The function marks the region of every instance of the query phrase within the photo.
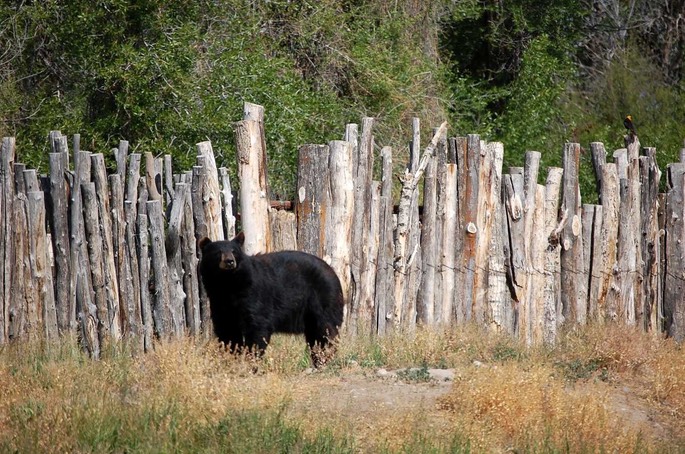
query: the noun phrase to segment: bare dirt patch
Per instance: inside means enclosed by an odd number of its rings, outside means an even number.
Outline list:
[[[434,433],[451,434],[456,426],[450,412],[445,410],[441,402],[454,388],[460,386],[460,374],[452,369],[443,371],[428,371],[416,368],[390,371],[380,370],[365,370],[354,368],[333,374],[315,372],[289,378],[292,399],[288,405],[288,414],[295,418],[307,421],[315,428],[332,424],[346,431],[351,431],[362,445],[392,447],[395,441],[385,438],[389,434],[406,439],[417,433]],[[649,445],[654,441],[675,439],[679,427],[661,406],[643,397],[633,387],[608,383],[595,383],[588,392],[601,392],[607,409],[620,420],[625,430],[641,433],[644,441]],[[583,393],[583,382],[572,384],[575,392]]]

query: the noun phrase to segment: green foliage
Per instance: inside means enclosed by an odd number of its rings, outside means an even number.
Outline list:
[[[189,2],[184,3],[146,0],[106,0],[95,2],[80,0],[71,2],[54,1],[0,6],[0,21],[8,26],[0,33],[0,40],[14,57],[11,65],[0,60],[0,71],[7,76],[0,87],[2,133],[17,135],[20,158],[31,166],[45,169],[48,131],[58,129],[67,134],[81,133],[83,149],[105,152],[125,138],[138,151],[172,155],[177,169],[188,169],[194,162],[196,142],[211,139],[219,164],[234,169],[236,165],[232,123],[242,118],[242,103],[248,101],[265,106],[269,178],[273,198],[293,197],[298,147],[305,143],[326,143],[341,136],[346,122],[357,122],[365,115],[383,118],[376,137],[385,144],[396,145],[407,140],[408,135],[393,135],[397,124],[414,115],[438,117],[434,103],[425,103],[435,85],[436,62],[411,45],[411,31],[423,25],[401,8],[387,11],[374,2],[351,3],[323,2],[318,5],[283,1],[257,3],[240,0]],[[368,16],[384,14],[383,20],[367,21]]]
[[[0,12],[0,135],[16,135],[20,161],[46,171],[49,130],[58,129],[68,135],[80,133],[83,149],[106,153],[122,139],[128,140],[136,152],[171,153],[177,171],[188,170],[195,160],[195,143],[211,139],[219,165],[228,167],[234,178],[236,166],[233,123],[241,118],[244,101],[265,106],[269,181],[273,198],[293,198],[298,147],[306,143],[324,143],[341,137],[346,122],[359,122],[362,116],[376,116],[375,143],[393,146],[396,166],[406,163],[406,144],[411,136],[411,116],[421,118],[424,138],[430,137],[430,129],[448,118],[452,135],[476,134],[505,143],[505,166],[522,164],[526,149],[542,151],[542,179],[546,166],[559,165],[563,143],[603,141],[609,150],[623,146],[622,118],[629,112],[635,119],[642,145],[657,147],[661,163],[677,160],[682,141],[683,98],[682,41],[675,41],[670,13],[642,1],[636,3],[639,14],[654,18],[627,28],[621,40],[604,42],[617,34],[607,29],[615,18],[591,8],[586,0],[514,0],[506,2],[467,0],[433,2],[361,0],[307,2],[235,0],[187,2],[163,0],[52,0],[40,2],[3,2]],[[594,186],[587,154],[580,169],[584,201],[593,201]],[[605,61],[595,62],[591,50],[608,49]]]
[[[543,35],[533,40],[523,56],[519,75],[510,85],[506,111],[499,120],[499,129],[502,139],[509,151],[506,164],[523,166],[523,156],[528,149],[544,152],[543,164],[551,156],[559,157],[560,153],[552,147],[559,146],[564,142],[559,141],[560,129],[569,130],[561,113],[560,99],[566,87],[571,75],[568,62],[555,55],[554,46],[547,36]],[[553,154],[547,151],[557,151]]]

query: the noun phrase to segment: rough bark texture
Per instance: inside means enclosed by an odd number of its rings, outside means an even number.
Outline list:
[[[310,145],[300,146],[298,158],[298,168],[297,191],[295,210],[297,217],[297,246],[299,250],[321,257],[323,253],[323,247],[325,243],[325,232],[324,228],[327,212],[330,202],[329,174],[327,170],[330,152],[328,145]]]
[[[562,248],[561,255],[561,276],[562,286],[561,293],[563,314],[566,322],[585,324],[587,313],[586,307],[587,295],[587,280],[584,275],[584,268],[583,249],[581,231],[581,200],[578,179],[580,152],[580,144],[568,143],[564,147],[563,157],[564,171],[562,189],[562,204],[561,211],[567,213],[568,221],[562,230],[561,241]]]
[[[352,155],[353,147],[349,142],[341,141],[332,141],[329,145],[330,149],[329,164],[330,178],[329,182],[331,199],[329,208],[326,213],[324,259],[331,265],[338,275],[342,285],[345,303],[344,319],[348,321],[351,295],[350,290],[351,280],[350,257],[352,234],[352,219],[349,213],[354,213],[353,159]]]
[[[267,186],[264,149],[260,134],[261,128],[260,122],[252,120],[244,120],[234,125],[238,162],[238,174],[240,181],[240,207],[242,230],[245,235],[244,249],[247,254],[251,255],[270,251],[271,239],[270,225],[268,215],[270,208]]]

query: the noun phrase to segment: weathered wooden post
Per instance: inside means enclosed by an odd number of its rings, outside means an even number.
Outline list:
[[[666,266],[664,270],[664,307],[665,327],[669,336],[680,342],[685,338],[685,279],[682,272],[685,267],[685,249],[683,242],[685,211],[685,163],[675,163],[667,166],[667,179],[668,191],[666,197],[665,229],[666,233],[665,242]]]
[[[535,188],[534,193],[533,205],[528,209],[533,211],[532,229],[530,233],[530,245],[529,254],[530,260],[528,264],[530,271],[530,277],[528,285],[527,303],[529,310],[528,340],[530,345],[537,345],[543,341],[544,313],[544,296],[545,278],[544,274],[545,258],[545,252],[548,243],[546,237],[539,232],[544,232],[545,224],[545,186],[534,184],[531,189]]]
[[[50,168],[50,205],[51,211],[50,215],[51,237],[53,242],[55,298],[59,331],[61,335],[74,332],[76,325],[75,301],[69,293],[71,287],[72,273],[70,266],[69,205],[68,194],[71,189],[67,181],[68,161],[67,137],[54,130],[51,134],[53,152],[49,154]]]
[[[525,265],[525,258],[523,242],[524,230],[523,215],[524,185],[523,168],[515,167],[509,169],[509,174],[503,176],[503,196],[506,209],[505,228],[508,233],[505,237],[505,268],[507,269],[508,281],[514,302],[511,313],[512,329],[513,334],[518,334],[520,325],[525,322],[522,318],[520,307],[525,297],[526,280]]]
[[[447,140],[447,147],[444,155],[438,155],[437,164],[438,168],[436,178],[437,191],[436,220],[435,233],[439,247],[445,242],[445,235],[453,235],[453,241],[455,261],[454,278],[454,301],[450,308],[452,314],[443,314],[444,307],[442,303],[436,300],[434,317],[436,322],[445,321],[450,319],[458,323],[464,323],[468,298],[464,293],[465,271],[461,264],[463,260],[464,234],[466,227],[464,219],[466,181],[469,170],[467,163],[468,141],[467,137],[452,137]],[[445,232],[446,220],[448,213],[447,203],[449,191],[456,191],[456,230],[452,232]],[[436,296],[443,294],[443,284],[444,265],[443,258],[439,256],[435,285]],[[456,166],[456,187],[452,188],[452,184],[448,182],[448,167],[451,163]]]
[[[233,213],[233,195],[231,189],[230,178],[228,171],[224,166],[219,169],[219,177],[221,184],[221,198],[223,209],[223,222],[225,238],[229,240],[236,236],[235,227],[236,219]]]
[[[563,166],[564,170],[562,188],[562,213],[566,212],[568,220],[562,231],[561,240],[562,249],[561,254],[561,296],[564,319],[572,323],[585,323],[587,314],[587,279],[584,275],[584,266],[581,223],[581,201],[578,178],[580,151],[580,145],[576,143],[568,143],[564,145],[563,158]]]
[[[371,208],[373,193],[372,187],[374,154],[373,155],[374,139],[372,132],[375,119],[365,116],[362,120],[362,129],[354,164],[356,167],[354,171],[354,201],[355,213],[353,218],[351,267],[352,271],[352,284],[354,291],[353,300],[352,329],[356,332],[361,328],[362,332],[369,331],[372,318],[373,306],[373,293],[369,294],[369,281],[375,272],[373,268],[376,262],[376,258],[371,258],[374,252],[369,250],[374,247],[369,238],[372,220]]]
[[[362,271],[362,279],[360,289],[359,309],[360,313],[357,319],[357,330],[358,334],[366,334],[375,333],[376,329],[374,324],[376,311],[375,303],[376,287],[376,281],[378,270],[378,258],[380,246],[379,238],[381,234],[380,215],[381,205],[381,183],[375,180],[371,182],[370,192],[371,198],[369,208],[369,227],[364,240],[366,244],[365,252],[367,257],[365,266]]]
[[[502,171],[504,148],[502,143],[494,142],[486,145],[491,148],[492,157],[493,173],[488,191],[490,208],[492,219],[492,232],[488,254],[488,274],[487,305],[485,321],[487,326],[497,332],[512,332],[513,328],[510,317],[506,314],[511,313],[510,307],[512,303],[506,282],[506,273],[504,249],[504,207],[502,197]]]
[[[379,245],[375,291],[376,299],[376,306],[375,317],[373,325],[380,336],[386,333],[386,321],[392,318],[388,316],[394,307],[393,293],[394,289],[394,282],[393,261],[394,257],[393,246],[393,230],[394,232],[392,181],[392,148],[386,146],[381,150],[382,168],[382,176],[379,215]]]
[[[205,160],[204,156],[197,156],[197,162],[192,171],[191,178],[191,197],[194,226],[196,241],[208,236],[208,230],[203,207],[203,183],[205,176],[206,168],[204,164]],[[202,332],[206,339],[213,335],[213,327],[210,315],[209,300],[203,285],[199,285],[200,315]]]
[[[163,200],[162,195],[162,176],[163,166],[161,158],[155,158],[151,152],[145,152],[145,174],[147,191],[149,200]]]
[[[660,245],[662,238],[660,231],[658,219],[659,201],[659,189],[661,172],[656,161],[656,148],[644,148],[645,155],[640,157],[641,199],[641,222],[642,242],[641,246],[643,270],[643,296],[644,304],[641,310],[643,314],[642,325],[644,330],[660,333],[659,323],[663,315],[662,310],[661,251]]]
[[[178,183],[174,190],[174,196],[168,221],[167,230],[164,244],[165,248],[168,270],[169,302],[173,332],[176,337],[184,334],[186,323],[185,306],[187,295],[184,289],[184,268],[182,258],[182,237],[183,233],[182,229],[184,218],[186,201],[189,197],[190,186],[185,183]]]
[[[11,284],[12,278],[13,243],[12,239],[14,235],[12,218],[14,195],[14,182],[13,169],[15,157],[15,138],[5,137],[2,141],[2,145],[0,149],[0,258],[3,262],[0,266],[0,295],[2,302],[0,309],[0,345],[8,340],[9,332],[9,303],[12,292]]]
[[[74,183],[71,196],[71,268],[74,275],[72,282],[75,288],[70,292],[75,298],[75,306],[81,333],[81,339],[85,347],[93,358],[99,358],[100,352],[99,324],[98,309],[92,296],[93,290],[89,256],[86,240],[86,232],[84,216],[82,187],[90,181],[91,167],[90,153],[86,151],[78,151],[79,137],[74,135]],[[103,319],[102,324],[107,322]]]
[[[152,307],[152,314],[155,332],[160,339],[167,340],[175,333],[175,327],[179,326],[178,321],[174,319],[174,313],[171,308],[169,285],[169,273],[165,248],[165,237],[163,226],[162,200],[148,200],[147,205],[148,226],[150,234],[151,256],[151,266],[153,278]]]
[[[558,221],[559,211],[559,198],[563,169],[556,167],[549,167],[545,187],[545,216],[544,237],[547,245],[544,262],[545,279],[543,300],[543,342],[550,346],[556,341],[559,312],[557,308],[560,303],[560,246],[558,237],[564,225]]]
[[[140,182],[140,174],[141,154],[134,153],[129,156],[124,204],[125,229],[124,252],[124,259],[129,265],[125,269],[125,273],[131,273],[125,277],[124,292],[127,296],[121,301],[122,313],[122,320],[126,325],[125,335],[129,338],[131,346],[137,351],[144,351],[144,345],[141,309],[141,289],[140,272],[137,243],[138,186]]]
[[[94,183],[96,208],[99,223],[96,227],[101,238],[101,255],[104,284],[104,293],[106,300],[109,328],[109,334],[115,342],[121,338],[120,310],[118,281],[114,247],[112,239],[113,235],[109,194],[104,157],[101,153],[91,154],[91,161],[92,175]]]
[[[401,178],[402,188],[399,202],[397,228],[395,241],[394,272],[395,277],[394,288],[394,304],[392,320],[394,328],[398,329],[402,321],[413,314],[403,314],[406,291],[405,284],[406,275],[415,255],[416,251],[409,250],[411,218],[411,202],[414,193],[429,161],[434,155],[436,148],[441,136],[445,134],[448,123],[444,122],[436,132],[423,154],[416,170],[413,174],[407,170]]]
[[[640,202],[639,143],[636,137],[628,145],[626,156],[626,179],[621,181],[621,201],[619,221],[618,244],[618,266],[621,271],[619,275],[621,279],[620,288],[621,296],[620,300],[623,305],[619,315],[623,323],[634,325],[637,319],[642,317],[642,314],[637,314],[637,308],[643,304],[642,289],[642,267],[641,262],[642,258],[640,233],[636,227],[641,226],[640,216],[641,212]]]
[[[349,321],[351,276],[350,261],[350,256],[352,228],[352,220],[354,216],[354,198],[352,144],[344,141],[333,141],[329,143],[330,153],[329,157],[330,187],[330,193],[331,199],[329,208],[326,214],[325,230],[324,259],[333,267],[341,281],[345,302],[345,326]]]
[[[615,280],[620,206],[620,188],[616,163],[607,163],[602,166],[602,212],[599,256],[594,258],[593,270],[594,274],[590,291],[590,299],[596,303],[596,317],[600,322],[616,320],[617,312],[617,300],[620,296]]]
[[[458,234],[457,229],[458,222],[457,165],[456,163],[446,163],[445,184],[444,213],[442,227],[442,243],[440,249],[440,265],[441,297],[439,303],[441,307],[441,324],[445,326],[449,326],[454,318],[455,308],[455,285],[456,255],[457,251],[455,241]]]
[[[200,293],[200,280],[198,270],[198,257],[196,248],[197,242],[194,227],[194,220],[191,190],[191,182],[186,183],[185,197],[183,197],[183,202],[180,241],[182,266],[183,268],[183,288],[185,289],[186,297],[184,302],[185,306],[185,314],[186,326],[190,335],[197,336],[201,334],[202,327]]]
[[[602,167],[606,162],[606,157],[607,153],[603,143],[599,142],[593,142],[590,144],[591,150],[593,169],[595,174],[595,178],[597,191],[599,198],[599,203],[602,204],[601,196],[603,192],[602,187]]]
[[[245,119],[234,124],[238,163],[238,175],[240,183],[240,208],[242,229],[245,234],[244,251],[250,255],[261,252],[269,252],[271,247],[271,234],[268,214],[270,209],[270,205],[267,184],[265,142],[263,136],[263,120],[253,118],[257,116],[252,108],[250,115],[246,112]]]
[[[269,217],[270,227],[272,234],[272,251],[294,250],[297,249],[296,218],[296,214],[286,209],[277,209],[271,208],[269,212]]]
[[[525,156],[523,188],[524,198],[523,223],[523,271],[525,276],[524,281],[524,299],[520,307],[521,311],[521,320],[526,322],[521,324],[521,334],[529,346],[534,342],[534,327],[536,323],[535,303],[539,295],[540,288],[536,273],[539,263],[533,252],[533,243],[536,236],[536,227],[541,230],[539,223],[535,227],[536,219],[541,213],[536,205],[538,194],[537,184],[541,154],[536,151],[527,151]]]
[[[37,307],[34,284],[30,269],[27,234],[28,230],[28,221],[26,201],[26,186],[23,176],[25,165],[15,162],[13,167],[14,187],[15,187],[12,218],[14,236],[11,240],[13,244],[13,254],[11,265],[13,267],[11,285],[12,292],[9,301],[9,329],[8,333],[10,338],[21,339],[29,333],[34,334],[33,328],[37,320],[35,311]]]
[[[154,324],[152,313],[153,295],[151,291],[151,282],[150,278],[151,270],[151,262],[149,252],[149,246],[150,241],[148,215],[147,204],[149,199],[146,178],[142,177],[138,180],[137,221],[137,237],[136,241],[138,256],[140,279],[140,305],[142,329],[142,337],[143,347],[146,352],[151,351],[153,347],[154,331]]]
[[[115,316],[110,312],[108,296],[106,288],[107,284],[105,275],[103,253],[104,248],[102,235],[99,227],[101,220],[98,215],[97,199],[95,183],[89,182],[81,185],[82,196],[83,200],[84,222],[88,252],[95,306],[97,311],[98,323],[97,327],[99,343],[102,349],[110,346],[114,336],[113,329]]]
[[[299,250],[322,257],[324,248],[326,232],[325,228],[326,215],[330,202],[330,186],[328,169],[330,150],[328,145],[320,145],[308,144],[300,147],[298,157],[297,195],[295,209],[297,216],[297,245]]]
[[[31,190],[26,193],[27,199],[28,231],[30,271],[36,289],[36,300],[37,304],[39,325],[34,328],[37,333],[41,333],[46,340],[51,341],[56,340],[59,336],[51,264],[49,263],[48,244],[49,240],[46,231],[44,195],[42,191]],[[27,170],[24,175],[27,180],[32,179],[37,183],[35,170]]]
[[[476,266],[474,274],[474,287],[472,310],[472,319],[482,326],[486,319],[488,263],[488,253],[490,249],[493,229],[494,214],[492,210],[499,191],[492,191],[495,187],[494,181],[501,173],[502,160],[495,160],[495,148],[479,140],[479,151],[478,193],[476,227],[477,231],[476,250]],[[468,141],[467,145],[476,143]]]
[[[128,141],[121,140],[118,147],[111,150],[115,158],[116,164],[116,172],[107,176],[107,182],[111,191],[110,198],[111,214],[112,242],[116,271],[118,279],[120,322],[121,335],[128,340],[130,338],[129,311],[134,292],[131,268],[132,264],[128,258],[126,251],[126,226],[125,199],[128,153]]]
[[[431,159],[427,166],[424,178],[423,207],[423,219],[421,231],[422,266],[422,280],[419,292],[417,308],[417,322],[427,325],[435,324],[436,287],[435,283],[440,261],[438,257],[438,239],[441,245],[441,238],[436,238],[437,210],[437,177],[439,157],[446,153],[446,145],[444,136],[437,145],[435,159]]]
[[[213,241],[224,240],[224,230],[222,214],[221,192],[219,184],[219,177],[211,142],[207,141],[196,144],[198,156],[204,156],[203,166],[204,168],[202,184],[202,198],[203,202],[204,218],[207,225],[207,236]]]
[[[405,328],[414,329],[416,322],[416,303],[418,292],[418,287],[421,281],[421,270],[422,254],[420,240],[420,225],[418,204],[419,192],[417,187],[412,193],[409,208],[409,215],[408,250],[412,252],[406,271],[405,280],[405,293],[403,305],[403,311],[404,316],[401,322]],[[418,170],[421,148],[420,122],[418,118],[412,118],[412,128],[413,134],[409,149],[409,170],[411,174],[415,174]],[[433,156],[430,160],[435,160],[435,150]]]
[[[463,189],[460,193],[461,203],[459,207],[462,227],[461,235],[463,236],[461,254],[458,265],[463,271],[463,280],[460,279],[463,292],[456,313],[457,323],[461,323],[473,320],[476,288],[476,273],[478,254],[478,237],[480,233],[478,229],[478,205],[481,157],[480,156],[480,137],[476,135],[468,135],[466,142],[466,152],[463,157],[457,148],[457,160],[463,176],[462,184]],[[447,236],[450,232],[443,232]]]

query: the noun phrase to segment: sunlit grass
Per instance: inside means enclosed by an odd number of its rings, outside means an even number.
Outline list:
[[[626,328],[610,327],[575,330],[563,335],[555,348],[528,348],[507,336],[493,335],[474,327],[455,330],[423,330],[380,337],[343,335],[334,358],[323,370],[311,373],[308,352],[301,336],[276,336],[263,358],[234,357],[213,344],[187,339],[156,345],[154,352],[135,356],[124,347],[109,349],[98,362],[90,360],[71,339],[49,346],[34,343],[13,344],[0,349],[0,452],[504,452],[680,452],[685,445],[685,351],[674,342]],[[409,410],[365,413],[362,407],[339,414],[329,408],[339,382],[355,375],[359,380],[378,381],[374,373],[381,367],[389,369],[416,367],[425,373],[430,368],[454,368],[456,379],[435,405]],[[436,386],[423,379],[406,380],[416,387]],[[636,407],[633,415],[627,403]]]

